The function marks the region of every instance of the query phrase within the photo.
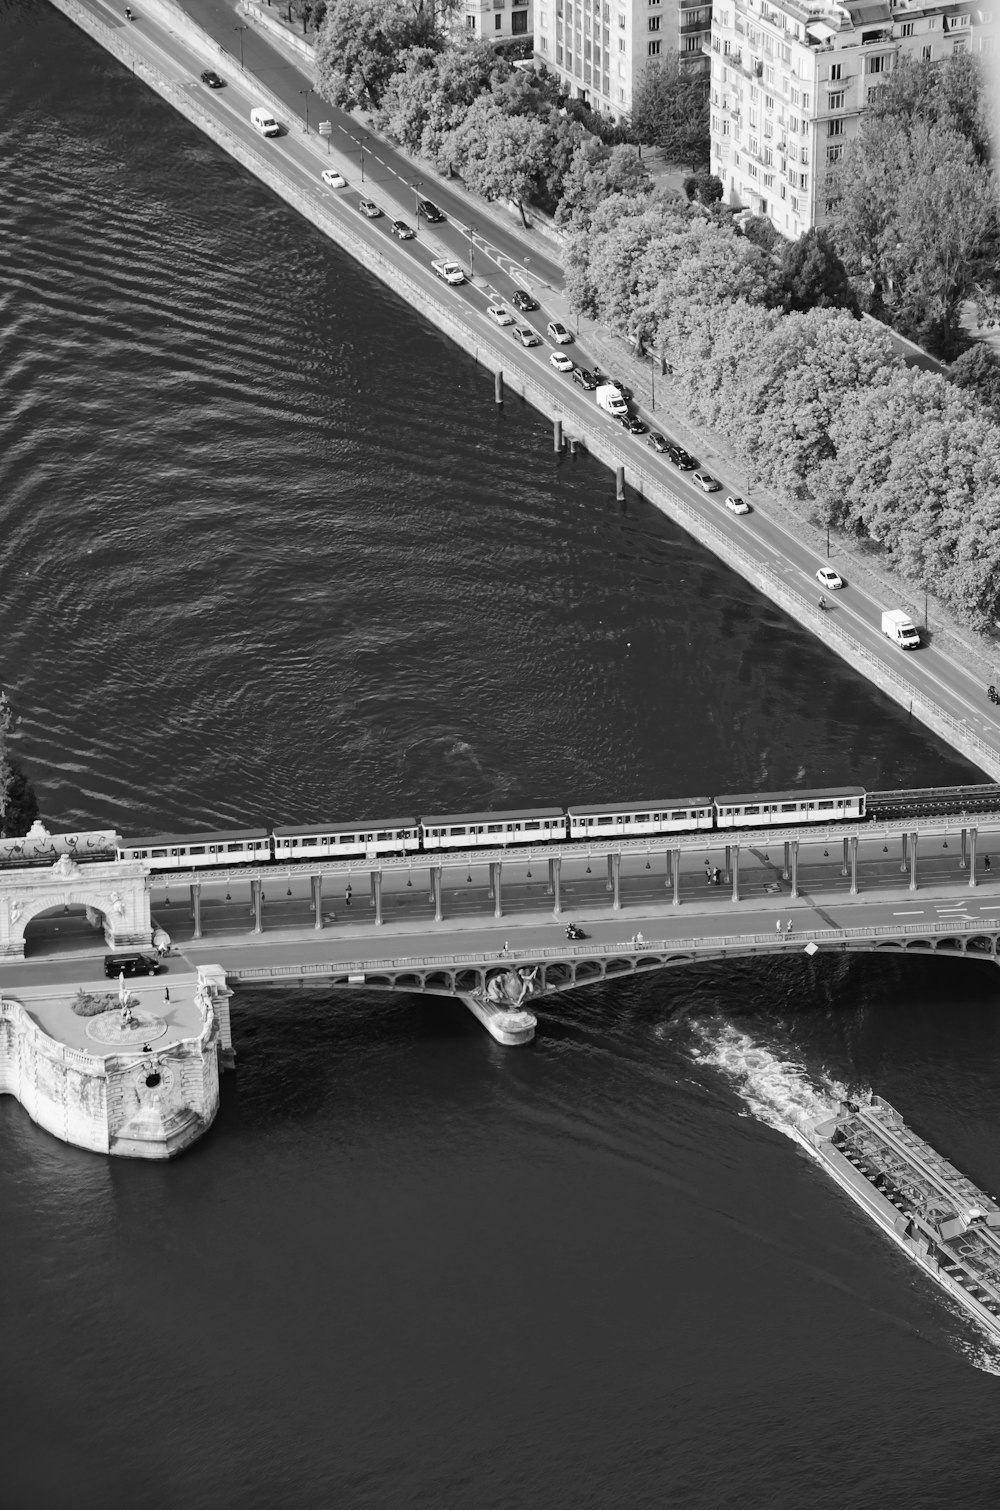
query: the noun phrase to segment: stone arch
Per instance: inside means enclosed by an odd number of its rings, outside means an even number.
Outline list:
[[[80,865],[64,855],[54,866],[0,872],[0,956],[24,958],[26,928],[37,916],[68,909],[87,909],[101,924],[106,945],[113,949],[150,946],[152,936],[148,876],[140,864],[113,862]]]

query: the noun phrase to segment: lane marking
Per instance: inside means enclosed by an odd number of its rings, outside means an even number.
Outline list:
[[[892,916],[922,916],[924,911],[923,908],[915,911],[904,911],[894,912]]]

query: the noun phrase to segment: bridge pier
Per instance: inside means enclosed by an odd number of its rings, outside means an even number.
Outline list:
[[[322,902],[322,874],[311,877],[312,904],[314,912],[314,929],[323,929]]]
[[[909,836],[905,831],[901,837],[901,858],[900,871],[904,873],[907,871],[909,864],[909,849],[908,842]]]
[[[621,906],[620,885],[620,875],[621,857],[620,853],[613,853],[608,856],[611,887],[613,894],[612,910],[620,910]]]
[[[790,856],[790,841],[785,840],[783,845],[784,853],[784,861],[782,871],[782,879],[789,880],[790,876],[789,858]]]
[[[732,846],[727,844],[725,850],[724,876],[727,884],[731,883],[732,875]]]
[[[842,842],[843,852],[842,859],[841,876],[846,877],[849,872],[849,847],[850,841],[848,836],[844,836]]]
[[[382,911],[382,870],[374,870],[370,873],[371,891],[371,904],[375,911],[375,926],[381,926],[383,922]]]
[[[498,919],[502,918],[502,899],[501,882],[502,862],[490,862],[490,884],[494,902],[494,917]]]
[[[681,878],[681,851],[679,847],[668,853],[668,869],[672,882],[672,906],[679,906],[681,902],[680,888]],[[672,864],[669,863],[672,858]]]
[[[977,885],[976,866],[978,829],[972,826],[969,830],[969,886],[974,889]]]
[[[740,848],[738,843],[727,847],[727,863],[731,865],[732,881],[732,901],[736,902],[740,901],[739,884],[739,870]]]
[[[548,865],[549,876],[548,889],[553,898],[553,913],[555,917],[559,917],[561,913],[561,858],[557,857],[549,860]]]
[[[434,905],[434,921],[440,923],[443,919],[442,892],[442,867],[438,865],[429,867],[431,891],[431,899]]]
[[[262,903],[263,899],[262,890],[263,882],[259,879],[251,879],[250,884],[253,921],[252,933],[259,934],[263,932],[262,913]]]
[[[798,869],[799,841],[795,840],[785,844],[786,855],[790,849],[791,857],[790,880],[790,896],[793,900],[798,898]]]
[[[965,869],[967,864],[967,830],[964,826],[961,830],[961,852],[958,861],[958,869]]]
[[[917,842],[918,836],[916,832],[911,832],[909,836],[910,844],[910,868],[909,889],[915,892],[917,889]]]
[[[202,938],[201,915],[201,883],[195,882],[190,885],[190,896],[193,921],[193,931],[192,938],[196,940]]]
[[[850,874],[851,876],[850,895],[858,895],[858,839],[857,835],[852,835],[850,839]]]

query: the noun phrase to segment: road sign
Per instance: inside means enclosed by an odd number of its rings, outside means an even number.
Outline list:
[[[332,123],[329,121],[321,121],[318,125],[318,131],[320,135],[327,136],[332,135]]]

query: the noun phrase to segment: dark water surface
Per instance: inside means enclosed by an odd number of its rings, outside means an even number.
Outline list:
[[[530,1050],[503,1051],[449,1002],[256,991],[236,1002],[238,1064],[213,1133],[174,1166],[150,1168],[76,1152],[37,1130],[10,1097],[0,1102],[2,1510],[201,1507],[737,1507],[989,1505],[996,1499],[998,1364],[967,1321],[876,1233],[784,1134],[850,1083],[875,1086],[960,1167],[1000,1194],[999,1024],[995,973],[975,963],[855,958],[706,967],[557,998]],[[919,784],[968,779],[970,770],[644,504],[615,505],[610,475],[587,460],[554,462],[546,422],[514,402],[495,412],[491,380],[43,4],[0,0],[0,554],[0,674],[24,715],[22,750],[52,825],[112,824],[123,830],[805,783]]]

